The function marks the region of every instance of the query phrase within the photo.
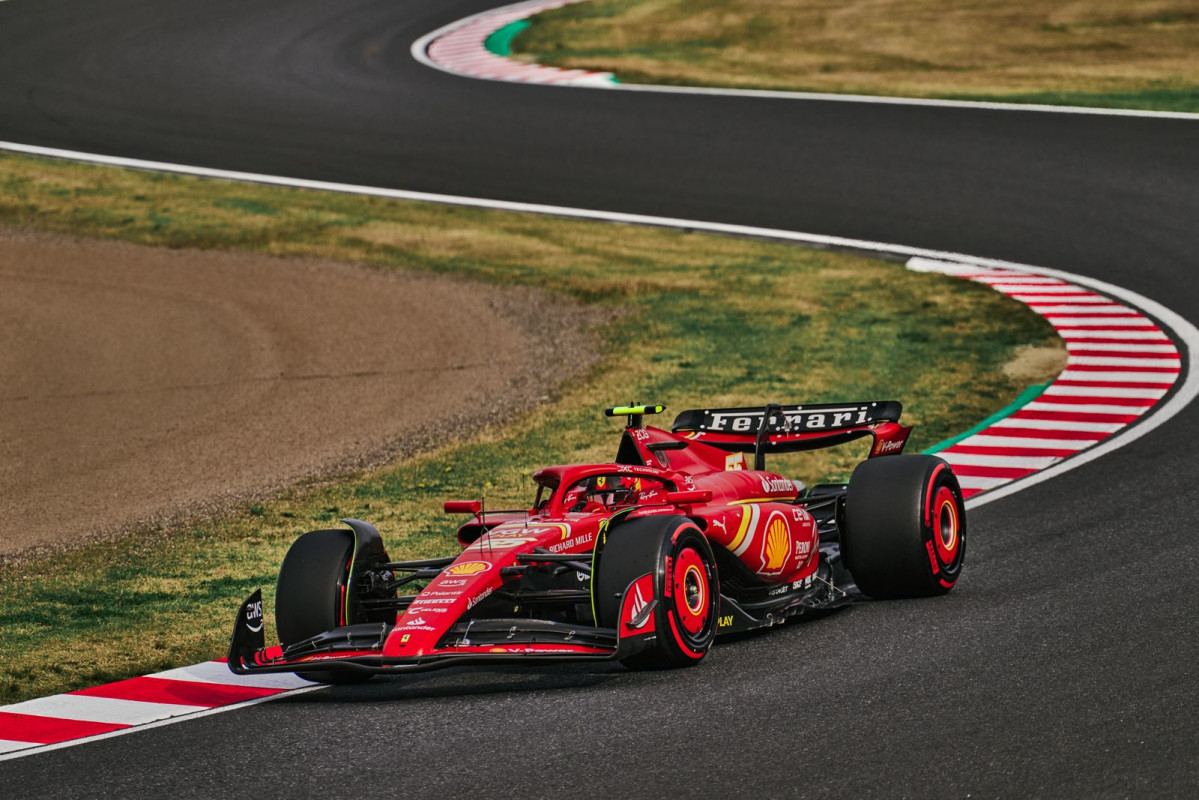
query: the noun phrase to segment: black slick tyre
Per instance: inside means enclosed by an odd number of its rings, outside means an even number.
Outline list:
[[[664,669],[696,665],[704,658],[715,637],[718,622],[719,588],[715,561],[707,538],[692,520],[682,516],[636,518],[608,530],[593,579],[597,618],[600,626],[615,627],[619,625],[624,596],[633,582],[645,575],[651,575],[654,606],[652,612],[656,637],[648,648],[624,658],[621,663],[632,669]]]
[[[356,621],[347,618],[349,612],[345,601],[350,563],[355,541],[353,532],[343,530],[321,530],[305,533],[294,542],[286,554],[278,576],[275,603],[275,617],[278,636],[284,648],[324,632]],[[331,670],[327,671],[298,673],[302,678],[325,683],[357,683],[371,678],[369,674]]]
[[[966,517],[961,489],[947,461],[928,455],[895,455],[868,460],[859,465],[849,481],[841,541],[843,559],[861,592],[874,598],[926,597],[950,592],[960,576],[964,561],[966,540]]]

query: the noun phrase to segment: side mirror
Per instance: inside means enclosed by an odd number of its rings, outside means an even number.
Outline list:
[[[666,501],[671,504],[676,505],[690,505],[707,502],[712,499],[712,492],[708,490],[687,490],[683,491],[668,492],[666,496]]]
[[[480,500],[471,500],[469,501],[446,501],[444,504],[444,512],[448,514],[469,514],[478,515],[483,507]]]

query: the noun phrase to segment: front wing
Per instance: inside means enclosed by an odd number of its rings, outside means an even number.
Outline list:
[[[383,655],[383,648],[394,626],[387,623],[363,623],[336,628],[289,646],[265,646],[261,590],[257,590],[240,605],[227,658],[230,670],[237,674],[288,672],[300,674],[339,671],[377,674],[426,671],[455,665],[491,663],[623,660],[653,645],[658,634],[652,620],[656,600],[638,609],[628,589],[618,628],[606,628],[525,618],[499,619],[473,619],[460,622],[449,630],[436,650],[413,656]],[[788,618],[808,611],[836,609],[855,600],[856,590],[840,588],[824,577],[814,585],[792,586],[793,591],[766,603],[745,604],[721,594],[717,635],[740,633],[777,624]]]
[[[261,590],[256,590],[242,605],[236,619],[228,657],[229,668],[236,674],[283,672],[303,673],[339,671],[369,673],[397,673],[422,671],[463,664],[577,660],[592,661],[623,659],[649,645],[653,640],[645,636],[620,636],[617,629],[573,625],[533,619],[480,619],[460,623],[452,628],[437,651],[415,656],[386,656],[381,653],[392,626],[386,623],[367,623],[340,627],[286,647],[265,647]]]

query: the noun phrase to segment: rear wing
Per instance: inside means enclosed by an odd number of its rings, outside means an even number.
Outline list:
[[[868,435],[875,439],[870,457],[901,453],[912,428],[898,424],[903,405],[896,401],[871,402],[834,404],[789,405],[770,404],[762,407],[682,411],[674,420],[672,431],[727,451],[755,453],[755,469],[764,469],[764,454],[792,452],[832,446]]]

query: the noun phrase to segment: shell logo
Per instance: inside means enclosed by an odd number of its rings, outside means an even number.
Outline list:
[[[447,575],[462,576],[473,576],[488,570],[492,567],[489,563],[478,561],[469,561],[455,564],[446,569],[443,574]]]
[[[765,551],[765,570],[773,572],[781,570],[790,552],[790,535],[784,519],[780,516],[775,516],[769,524],[766,540]]]

